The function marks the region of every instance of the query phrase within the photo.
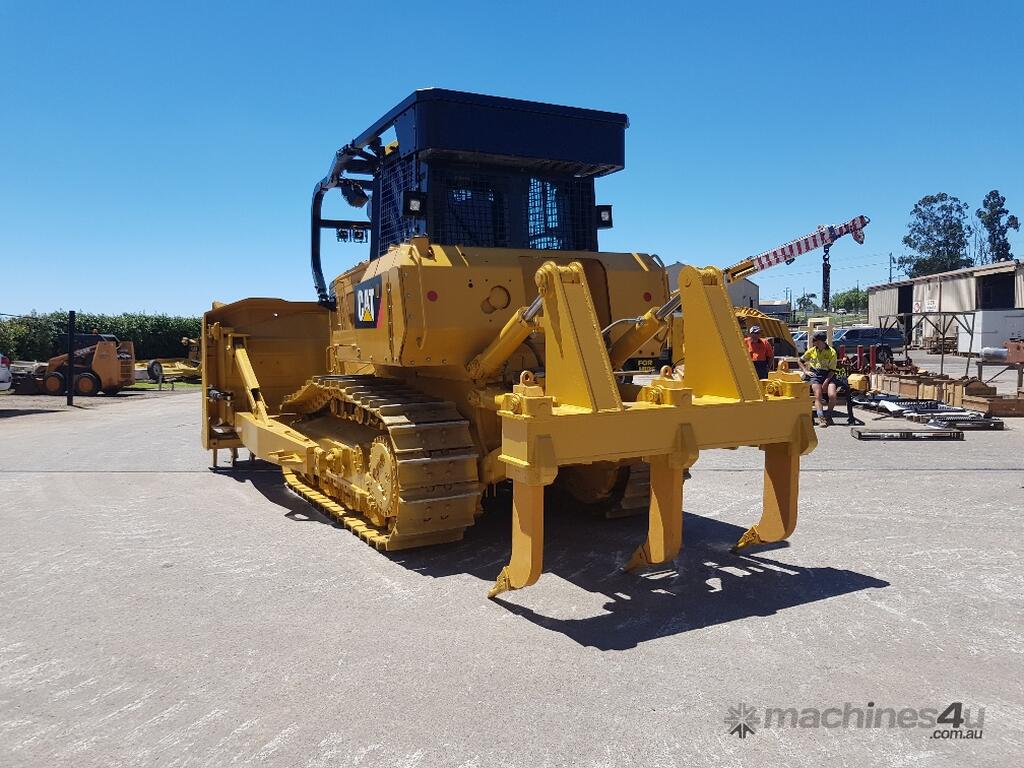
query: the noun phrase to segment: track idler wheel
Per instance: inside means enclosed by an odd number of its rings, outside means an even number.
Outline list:
[[[398,514],[399,498],[398,469],[397,462],[389,437],[381,436],[374,439],[370,447],[368,464],[366,474],[366,486],[370,499],[366,515],[371,523],[379,528],[390,531],[393,527]]]

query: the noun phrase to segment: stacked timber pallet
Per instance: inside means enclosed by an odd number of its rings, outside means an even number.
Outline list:
[[[1019,391],[1016,396],[1000,396],[995,388],[975,379],[966,382],[961,385],[954,384],[947,394],[945,402],[992,416],[1005,417],[1017,417],[1024,416],[1024,398]]]
[[[951,382],[947,376],[932,375],[926,372],[919,372],[914,374],[900,373],[881,373],[871,374],[871,387],[874,391],[906,398],[935,400],[944,401],[946,386]]]
[[[991,398],[997,396],[997,391],[995,387],[986,384],[975,378],[965,378],[950,383],[945,392],[944,402],[950,405],[964,406],[964,397],[981,398]]]
[[[1019,397],[981,396],[964,395],[962,400],[963,408],[981,412],[990,416],[1007,417],[1017,417],[1024,416],[1024,398]]]

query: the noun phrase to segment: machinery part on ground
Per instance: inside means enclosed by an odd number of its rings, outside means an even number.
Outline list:
[[[609,351],[629,328],[617,318],[634,318],[669,301],[667,274],[661,260],[647,254],[598,252],[597,231],[603,220],[594,205],[594,178],[621,168],[626,116],[434,89],[415,93],[338,153],[328,175],[313,191],[311,260],[318,302],[253,299],[212,306],[202,326],[203,446],[214,452],[245,447],[253,455],[281,466],[288,486],[374,546],[389,550],[456,540],[478,515],[485,492],[498,484],[512,483],[512,552],[490,595],[530,585],[543,568],[544,491],[562,475],[562,487],[596,505],[646,506],[650,529],[626,567],[667,562],[681,549],[683,480],[702,449],[759,446],[766,454],[762,519],[741,538],[740,546],[785,539],[796,527],[799,457],[816,446],[803,382],[793,374],[773,373],[763,382],[756,379],[719,269],[683,267],[677,287],[686,311],[692,357],[682,380],[667,367],[645,387],[619,379]],[[325,284],[318,240],[324,227],[346,235],[369,231],[371,258]],[[325,220],[319,211],[324,195],[336,187],[357,207],[374,198],[369,222]],[[664,342],[654,339],[634,348],[645,357],[660,357]],[[399,142],[384,146],[380,135],[394,127]]]
[[[963,412],[959,413],[940,413],[927,419],[927,426],[943,429],[953,429],[979,431],[1002,431],[1005,427],[1005,423],[1002,419],[976,412]]]
[[[1024,339],[1012,338],[1003,343],[1006,353],[1003,359],[1009,364],[1019,364],[1024,363]]]
[[[86,395],[93,395],[100,391],[110,394],[134,383],[134,344],[129,341],[119,341],[115,336],[107,334],[75,334],[74,368],[75,372],[75,392]],[[41,394],[58,395],[66,393],[68,354],[63,354],[51,358],[40,373],[23,377],[15,391],[19,394]],[[61,347],[67,347],[67,336],[59,341]]]
[[[849,374],[848,381],[851,392],[866,393],[870,387],[870,377],[864,374],[858,373]]]
[[[27,388],[33,393],[38,392],[38,386],[35,379],[44,377],[46,370],[46,364],[35,361],[31,361],[13,360],[10,365],[15,393],[18,393],[21,388]]]
[[[959,429],[929,429],[925,430],[899,429],[872,429],[853,427],[850,434],[858,440],[902,440],[935,441],[963,441],[965,432]]]
[[[200,345],[198,340],[184,337],[180,340],[187,350],[187,358],[165,358],[137,361],[135,365],[136,373],[136,378],[145,377],[154,382],[175,380],[192,381],[201,381]]]

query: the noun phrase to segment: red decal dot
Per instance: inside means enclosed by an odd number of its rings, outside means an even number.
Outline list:
[[[645,302],[650,302],[652,299],[652,295],[650,292],[646,292],[643,294],[643,298]]]
[[[426,295],[428,300],[432,302],[436,301],[438,297],[437,292],[433,290],[429,290]]]

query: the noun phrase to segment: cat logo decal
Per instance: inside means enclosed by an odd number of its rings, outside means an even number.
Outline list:
[[[355,301],[354,322],[355,328],[378,328],[381,300],[381,289],[382,283],[381,276],[378,275],[357,285],[355,291]]]

